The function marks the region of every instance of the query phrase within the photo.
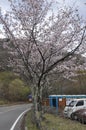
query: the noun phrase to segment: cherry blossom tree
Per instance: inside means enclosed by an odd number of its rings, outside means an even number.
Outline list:
[[[48,1],[49,0],[21,0],[20,2],[15,0],[9,0],[11,4],[11,11],[7,12],[4,16],[1,12],[0,15],[0,23],[4,25],[3,26],[5,37],[9,39],[8,45],[7,43],[6,46],[9,50],[12,56],[10,58],[10,63],[14,69],[16,71],[22,75],[27,81],[28,84],[30,84],[32,91],[33,100],[34,108],[34,115],[38,124],[39,124],[41,118],[42,112],[42,95],[43,89],[45,89],[46,84],[48,85],[49,80],[49,75],[60,72],[64,67],[65,66],[64,62],[66,62],[72,58],[74,53],[78,50],[79,53],[79,49],[80,45],[84,51],[83,47],[86,42],[85,41],[85,37],[86,33],[85,32],[86,28],[85,24],[79,17],[79,16],[76,9],[75,11],[70,8],[58,9],[60,10],[55,11],[55,15],[51,7],[53,3]],[[38,114],[38,108],[40,108],[40,114]]]

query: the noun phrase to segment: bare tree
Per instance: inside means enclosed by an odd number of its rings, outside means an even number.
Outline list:
[[[57,69],[65,60],[67,61],[74,53],[80,46],[83,42],[85,37],[85,29],[86,29],[85,25],[81,20],[77,14],[71,8],[67,9],[68,8],[57,10],[57,13],[54,14],[52,10],[50,10],[52,6],[52,3],[51,3],[46,0],[21,0],[21,2],[15,2],[15,0],[10,0],[11,4],[11,12],[8,12],[4,15],[0,13],[0,23],[4,25],[3,26],[5,33],[6,38],[9,38],[11,43],[12,43],[11,46],[7,45],[7,46],[10,50],[11,54],[13,54],[13,58],[10,59],[11,63],[12,66],[20,73],[22,73],[27,80],[27,81],[30,85],[32,90],[34,109],[35,116],[37,121],[39,121],[41,117],[42,111],[41,107],[42,99],[42,94],[43,90],[48,82],[48,78],[49,74],[55,73],[58,69]],[[38,114],[38,105],[39,103],[40,110],[40,114]]]

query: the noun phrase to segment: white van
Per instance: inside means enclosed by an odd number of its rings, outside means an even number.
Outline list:
[[[74,99],[65,107],[63,112],[65,117],[71,118],[71,114],[76,111],[80,109],[83,109],[84,108],[85,110],[86,106],[86,99],[82,99],[84,98],[80,99]]]

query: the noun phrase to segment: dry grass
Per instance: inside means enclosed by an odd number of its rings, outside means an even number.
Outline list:
[[[0,105],[4,105],[10,103],[6,100],[4,100],[0,99]]]
[[[71,119],[67,119],[59,116],[55,116],[50,114],[46,114],[45,117],[47,119],[44,124],[47,126],[48,126],[48,130],[85,130],[86,129],[86,125],[82,124],[78,123],[80,122],[69,120]]]
[[[45,114],[45,119],[42,123],[43,129],[41,130],[86,130],[86,123],[85,125],[80,123],[76,121],[72,121],[72,120],[61,117],[57,115],[57,116],[50,114]],[[31,116],[31,113],[29,112],[26,119],[26,125],[28,128],[28,130],[37,130],[36,126],[32,123],[31,122],[31,118],[30,120]]]
[[[25,127],[29,128],[27,129],[30,130],[38,130],[36,127],[36,125],[32,123],[31,118],[32,118],[31,115],[32,114],[31,111],[29,111],[26,117],[25,122]]]

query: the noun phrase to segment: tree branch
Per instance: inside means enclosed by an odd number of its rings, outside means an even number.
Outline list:
[[[86,29],[86,25],[84,28],[84,29],[80,43],[79,43],[75,49],[70,52],[69,52],[63,57],[55,62],[51,65],[49,66],[47,70],[45,70],[44,74],[48,73],[50,71],[56,67],[58,63],[62,62],[63,61],[69,57],[70,56],[74,54],[75,52],[80,46],[82,44],[85,33]]]

